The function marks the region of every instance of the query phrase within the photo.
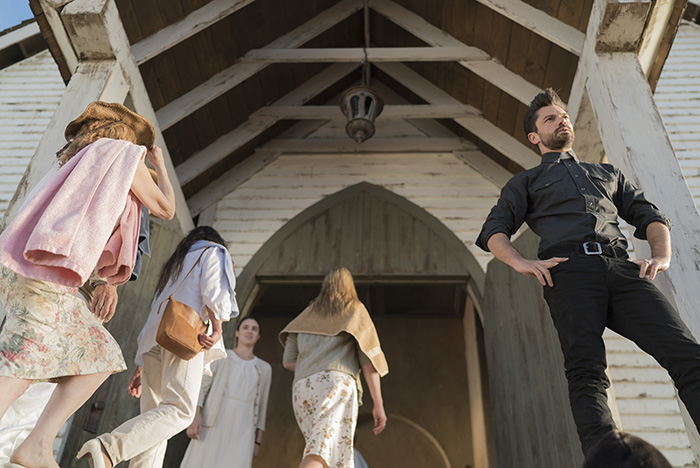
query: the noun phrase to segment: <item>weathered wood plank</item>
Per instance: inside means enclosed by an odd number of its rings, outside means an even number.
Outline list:
[[[580,56],[582,52],[585,35],[576,29],[538,9],[533,7],[522,1],[516,0],[476,0],[480,3],[492,9],[500,14],[525,27],[551,42],[576,55]]]
[[[132,49],[136,62],[140,65],[166,50],[207,28],[212,24],[232,14],[256,0],[214,0],[204,6],[194,11],[178,22],[161,29],[133,45]]]
[[[240,63],[232,66],[220,72],[194,89],[158,110],[157,116],[161,129],[166,129],[243,82],[268,66],[268,64],[260,64]],[[264,48],[293,48],[298,47],[350,16],[362,7],[357,0],[343,0],[296,29],[282,36]]]
[[[454,119],[457,123],[522,167],[529,168],[539,164],[540,158],[532,151],[484,118],[470,117]],[[417,74],[401,64],[379,64],[378,67],[418,95],[430,103],[441,104],[454,104],[458,102]]]
[[[254,113],[249,120],[229,133],[221,137],[207,147],[189,158],[176,168],[180,183],[184,185],[198,176],[228,155],[251,140],[276,123],[280,119],[273,117],[259,117]],[[302,85],[277,101],[275,105],[301,105],[355,69],[358,64],[337,64],[331,66]]]
[[[64,130],[69,122],[82,113],[89,103],[100,99],[106,95],[114,97],[114,90],[108,87],[120,82],[111,79],[116,74],[121,75],[121,71],[115,60],[93,62],[85,62],[81,64],[71,80],[63,95],[54,115],[35,152],[18,186],[2,221],[4,227],[17,213],[25,197],[31,190],[55,165],[55,152],[65,144]]]
[[[473,116],[475,111],[463,105],[385,105],[380,116],[381,120],[398,119],[438,119]],[[302,119],[343,120],[347,119],[338,106],[284,106],[271,105],[262,108],[255,113],[259,117],[275,117],[279,119],[288,119],[297,120]]]
[[[475,54],[472,49],[462,45],[462,47],[370,47],[365,50],[361,48],[325,48],[279,49],[257,49],[249,51],[240,59],[240,63],[285,63],[306,62],[310,63],[343,62],[362,62],[367,60],[371,63],[376,62],[428,62],[474,60],[482,59],[483,54]]]
[[[428,44],[437,47],[466,47],[466,45],[427,22],[419,16],[409,11],[390,0],[372,0],[371,4],[374,9]],[[484,79],[491,81],[495,79],[494,84],[505,92],[522,101],[526,98],[528,104],[532,97],[532,85],[502,65],[492,60],[489,65],[478,66],[475,62],[490,61],[491,57],[482,51],[482,60],[463,61],[459,63]]]
[[[692,279],[696,272],[696,266],[700,261],[700,217],[689,192],[660,117],[644,74],[635,52],[598,55],[591,67],[586,86],[607,155],[611,161],[622,168],[626,175],[642,187],[650,199],[662,208],[671,219],[683,220],[682,229],[673,229],[671,235],[673,242],[673,267],[666,271],[658,283],[668,296],[673,298],[680,314],[694,335],[700,336],[700,317],[697,313],[700,303],[697,285]],[[695,426],[686,414],[685,419],[695,454],[700,453],[699,440]],[[636,256],[641,257],[648,255],[648,246],[635,238],[633,242]]]
[[[386,139],[375,137],[361,144],[347,138],[343,139],[322,139],[318,138],[300,139],[275,139],[262,146],[264,150],[273,152],[282,151],[289,153],[351,153],[412,152],[456,151],[465,149],[466,142],[460,138],[390,138]]]

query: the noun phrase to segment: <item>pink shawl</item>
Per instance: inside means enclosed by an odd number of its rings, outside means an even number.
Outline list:
[[[110,284],[122,284],[128,280],[136,258],[141,204],[129,191],[138,164],[146,153],[146,148],[126,141],[103,138],[87,146],[49,178],[0,236],[0,263],[24,277],[75,287],[82,286],[96,266]]]

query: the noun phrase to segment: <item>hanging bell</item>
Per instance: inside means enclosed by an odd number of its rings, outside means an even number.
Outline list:
[[[340,100],[340,106],[343,113],[347,117],[346,134],[358,143],[362,143],[372,137],[375,132],[375,127],[374,123],[377,116],[381,114],[383,107],[383,100],[379,94],[370,88],[361,86],[351,88],[345,91]]]

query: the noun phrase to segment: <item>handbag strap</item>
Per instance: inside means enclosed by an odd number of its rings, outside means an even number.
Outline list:
[[[159,315],[162,304],[167,300],[171,299],[174,295],[184,283],[188,277],[192,272],[201,259],[206,250],[214,243],[210,241],[199,256],[197,260],[190,269],[186,275],[178,286],[173,293],[163,300],[159,305],[157,314]]]

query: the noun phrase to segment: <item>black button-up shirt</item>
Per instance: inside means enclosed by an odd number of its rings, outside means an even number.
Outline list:
[[[570,151],[572,158],[564,159],[559,151],[543,154],[541,165],[517,174],[507,182],[496,205],[492,209],[484,224],[476,242],[477,246],[488,252],[487,240],[496,233],[503,233],[510,237],[517,231],[524,221],[541,238],[539,248],[540,253],[555,245],[596,241],[627,249],[627,242],[619,227],[618,216],[636,228],[634,236],[646,240],[646,228],[652,221],[660,221],[670,228],[671,222],[658,208],[644,198],[643,193],[626,179],[620,170],[609,164],[580,163]]]

